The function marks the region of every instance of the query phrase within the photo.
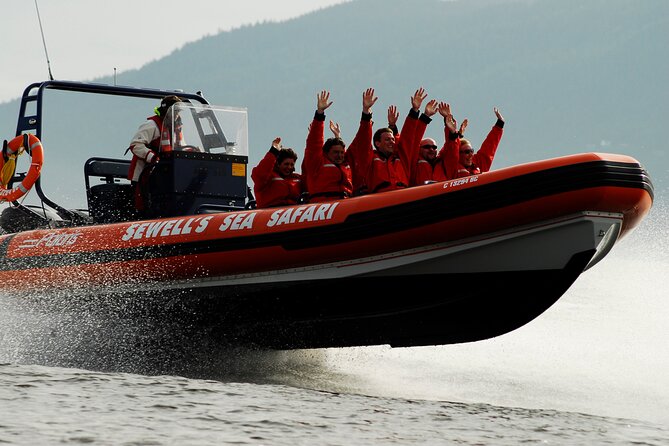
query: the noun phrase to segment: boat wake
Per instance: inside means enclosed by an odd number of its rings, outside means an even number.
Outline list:
[[[156,312],[154,296],[147,295],[144,301],[92,298],[54,291],[36,296],[18,298],[0,293],[0,363],[33,364],[55,367],[77,368],[102,372],[150,375],[177,375],[194,378],[265,383],[292,383],[303,385],[308,371],[314,372],[308,381],[318,381],[321,374],[315,371],[320,368],[326,373],[323,363],[327,353],[318,350],[283,352],[219,345],[206,329],[197,328],[189,318],[175,318],[173,308],[164,307],[164,312]]]

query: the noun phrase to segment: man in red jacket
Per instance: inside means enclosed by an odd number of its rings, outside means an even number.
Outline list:
[[[432,119],[419,114],[420,105],[427,95],[423,88],[419,88],[411,98],[412,106],[406,118],[400,133],[397,132],[396,122],[399,115],[394,106],[389,107],[388,113],[389,127],[379,129],[374,133],[373,144],[360,145],[351,150],[356,172],[363,178],[368,193],[375,193],[405,188],[409,186],[410,175],[417,160],[417,146],[420,138],[416,139],[416,131],[419,121],[426,117],[425,126]],[[363,119],[366,109],[371,118],[371,106],[378,100],[374,95],[374,89],[369,88],[363,95]],[[426,129],[423,125],[421,136]],[[431,101],[435,106],[436,111],[436,101]]]
[[[343,140],[337,136],[324,141],[324,132],[325,110],[331,106],[330,95],[328,91],[322,90],[317,97],[317,109],[310,125],[306,143],[305,154],[302,166],[303,177],[306,177],[309,202],[319,202],[336,200],[351,197],[353,190],[351,168],[346,160],[346,146]]]
[[[438,163],[437,148],[436,141],[431,138],[423,138],[428,124],[432,121],[432,116],[438,111],[438,101],[434,99],[428,102],[416,123],[415,129],[410,146],[406,147],[410,177],[410,186],[422,185],[435,181],[434,174],[434,168]],[[412,101],[416,111],[420,106],[421,101],[419,102]],[[402,140],[402,146],[406,141]]]

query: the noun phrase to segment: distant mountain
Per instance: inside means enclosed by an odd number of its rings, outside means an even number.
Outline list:
[[[276,135],[302,155],[307,127],[312,118],[318,90],[330,89],[334,102],[326,117],[340,122],[349,142],[357,128],[363,89],[374,86],[379,99],[374,108],[375,127],[385,124],[387,105],[396,104],[404,117],[412,93],[422,85],[432,97],[451,102],[456,119],[469,118],[468,138],[480,143],[494,122],[493,106],[498,106],[508,122],[494,167],[584,151],[599,151],[629,154],[644,163],[658,186],[669,184],[669,159],[665,131],[669,117],[669,0],[480,0],[458,1],[418,0],[359,0],[323,9],[283,23],[262,23],[203,38],[137,70],[118,74],[118,84],[201,91],[214,104],[248,107],[253,166],[263,155]],[[0,105],[0,128],[6,136],[14,133],[16,102]],[[443,139],[442,119],[435,119],[428,129],[428,136]],[[112,78],[101,78],[98,82],[111,83]],[[134,127],[127,130],[129,141]]]

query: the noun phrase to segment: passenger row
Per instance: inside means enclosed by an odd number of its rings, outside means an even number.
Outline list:
[[[257,208],[263,208],[296,204],[300,202],[322,202],[388,191],[479,174],[489,170],[503,133],[504,120],[498,109],[494,108],[497,121],[476,154],[470,142],[463,137],[468,122],[465,118],[458,128],[449,104],[432,99],[426,103],[422,114],[420,109],[428,94],[420,87],[411,98],[411,107],[399,132],[397,125],[399,115],[396,106],[388,107],[388,126],[372,131],[372,108],[377,99],[373,88],[369,88],[362,94],[362,112],[358,131],[347,149],[342,137],[339,124],[329,121],[329,128],[334,136],[325,140],[325,111],[333,104],[328,91],[321,91],[317,96],[316,110],[308,131],[301,174],[295,172],[298,155],[294,150],[282,146],[280,136],[274,139],[268,153],[251,172]],[[147,208],[146,198],[151,167],[157,163],[160,153],[172,150],[169,128],[163,122],[168,110],[181,99],[176,96],[166,96],[155,110],[155,114],[139,127],[127,150],[133,154],[128,176],[134,187],[135,208],[141,213]],[[438,154],[436,140],[423,137],[428,125],[437,112],[444,118],[444,143]],[[181,135],[177,126],[177,135]]]
[[[308,131],[301,175],[295,172],[298,155],[293,149],[282,147],[280,137],[275,138],[268,152],[251,173],[257,208],[263,208],[295,204],[306,201],[313,203],[342,199],[367,194],[383,192],[474,175],[489,171],[503,132],[504,120],[498,109],[494,109],[497,120],[479,150],[475,153],[470,142],[463,137],[469,121],[463,120],[459,128],[448,103],[431,100],[427,102],[421,114],[420,107],[428,96],[423,88],[419,88],[411,98],[411,107],[399,132],[396,124],[400,116],[395,106],[388,107],[388,126],[372,131],[372,108],[377,100],[372,87],[362,94],[362,113],[357,133],[347,149],[338,123],[329,122],[329,127],[334,136],[324,140],[325,112],[332,104],[329,91],[321,91],[317,96],[317,107]],[[438,153],[436,140],[423,137],[428,125],[437,112],[444,118],[444,144]]]

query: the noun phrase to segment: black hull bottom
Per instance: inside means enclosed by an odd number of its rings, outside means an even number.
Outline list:
[[[596,251],[590,250],[574,255],[564,269],[489,273],[414,276],[410,281],[406,277],[360,278],[305,282],[271,283],[230,288],[205,288],[128,293],[113,295],[41,295],[22,301],[33,315],[36,311],[51,318],[57,315],[67,323],[59,322],[48,338],[58,337],[61,346],[72,354],[72,346],[90,353],[79,356],[75,366],[88,366],[85,358],[103,357],[104,366],[93,367],[109,369],[107,362],[118,363],[127,351],[144,356],[155,355],[163,362],[175,363],[194,354],[207,356],[207,352],[222,348],[241,348],[281,350],[380,345],[388,344],[395,347],[451,344],[484,340],[510,332],[533,320],[557,301],[579,276]],[[58,365],[72,365],[60,359]]]
[[[533,320],[558,300],[577,278],[595,251],[575,255],[564,271],[507,272],[469,275],[433,275],[417,276],[414,280],[385,278],[362,278],[322,283],[300,283],[247,293],[244,303],[239,305],[238,312],[245,317],[238,317],[231,313],[226,317],[213,299],[208,301],[213,315],[222,315],[212,319],[221,329],[221,333],[227,333],[226,327],[235,327],[221,339],[232,343],[249,342],[265,347],[282,349],[336,347],[388,344],[394,347],[450,344],[483,340],[509,332]],[[302,296],[296,300],[295,294]]]
[[[153,319],[158,312],[173,324],[180,322],[190,330],[206,331],[208,339],[221,346],[249,346],[272,349],[297,349],[359,346],[389,344],[395,347],[452,344],[484,340],[510,332],[533,320],[556,302],[578,277],[594,254],[594,250],[574,255],[565,269],[515,272],[416,276],[414,280],[385,278],[357,278],[310,282],[270,283],[223,290],[212,288],[181,290],[175,296],[162,291],[160,299],[148,299],[144,294],[142,312],[150,311]],[[162,302],[159,309],[154,306],[156,302]]]

